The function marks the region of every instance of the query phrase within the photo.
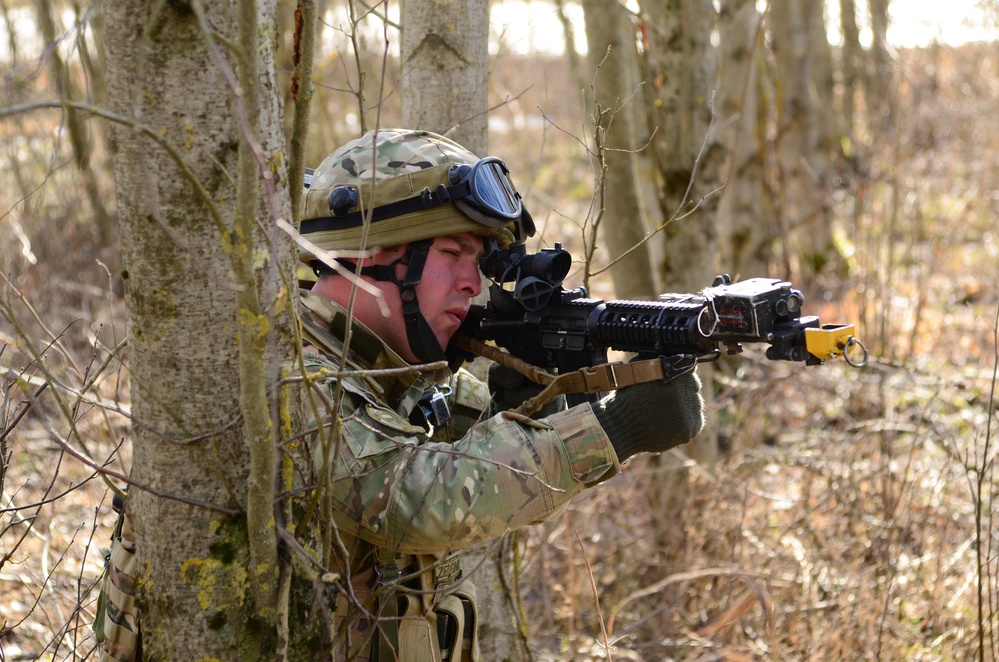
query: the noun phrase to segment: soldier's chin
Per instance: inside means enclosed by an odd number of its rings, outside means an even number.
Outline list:
[[[436,334],[436,336],[441,348],[448,348],[449,345],[452,338],[457,331],[458,326],[455,326],[453,330],[450,330],[444,333],[440,333]]]

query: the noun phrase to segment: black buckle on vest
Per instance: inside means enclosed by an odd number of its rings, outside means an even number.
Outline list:
[[[424,391],[418,402],[418,407],[412,414],[417,415],[418,411],[426,423],[435,428],[446,424],[452,418],[447,402],[447,397],[451,395],[450,387],[443,387],[433,387]],[[415,423],[426,427],[422,421]]]

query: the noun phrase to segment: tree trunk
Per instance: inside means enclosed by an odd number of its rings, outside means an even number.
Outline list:
[[[871,117],[871,125],[874,131],[893,127],[894,111],[892,91],[892,58],[887,39],[889,0],[869,0],[872,39],[869,63],[872,71],[867,77],[869,85],[867,90],[868,106]]]
[[[834,259],[829,196],[826,191],[830,161],[828,152],[818,142],[817,100],[813,83],[812,54],[803,6],[808,0],[773,0],[769,14],[776,71],[777,109],[777,146],[781,177],[781,201],[783,224],[788,231],[790,252],[797,261],[801,277],[810,279],[824,272]]]
[[[670,292],[696,292],[710,284],[716,272],[717,228],[715,212],[718,202],[719,170],[725,158],[724,147],[711,132],[712,94],[715,87],[715,61],[711,39],[715,11],[711,0],[668,0],[664,2],[642,3],[642,18],[647,26],[648,44],[644,54],[645,80],[657,87],[658,94],[650,94],[647,116],[655,136],[653,147],[661,184],[660,205],[668,224],[658,238],[662,246],[661,278]],[[685,470],[669,454],[656,458],[661,470],[669,479],[660,482],[657,495],[659,512],[666,514],[678,508],[687,498]],[[716,464],[718,452],[716,423],[709,412],[706,427],[699,438],[681,450],[710,470]],[[713,386],[710,366],[702,365],[699,369],[707,410],[711,411]]]
[[[856,95],[863,86],[863,50],[859,40],[859,31],[856,20],[856,9],[855,0],[840,0],[841,31],[843,35],[843,44],[841,57],[843,92],[842,107],[843,125],[842,129],[849,141],[851,152],[855,151],[855,125]]]
[[[554,0],[556,14],[562,28],[565,53],[568,62],[569,74],[574,84],[572,90],[575,99],[586,91],[587,83],[583,74],[583,65],[578,54],[573,25],[571,20],[565,10],[566,0]]]
[[[402,66],[402,99],[403,123],[406,128],[423,129],[446,135],[482,158],[489,154],[487,114],[488,106],[488,2],[484,0],[460,0],[454,4],[406,2],[403,9]],[[477,587],[477,612],[480,655],[483,660],[522,660],[526,658],[511,592],[519,589],[508,580],[512,576],[509,537],[463,550],[461,563],[466,575]]]
[[[488,74],[488,39],[489,9],[487,0],[455,0],[451,2],[407,2],[403,3],[402,68],[402,121],[405,128],[430,130],[446,135],[480,156],[485,156],[487,144]]]
[[[647,298],[656,295],[656,283],[645,239],[646,232],[639,201],[634,119],[635,113],[630,105],[636,103],[636,64],[633,33],[628,27],[623,7],[618,3],[599,0],[583,0],[583,7],[589,52],[588,60],[593,82],[591,93],[596,131],[594,151],[594,169],[597,174],[594,223],[599,225],[599,236],[604,242],[608,260],[615,265],[610,269],[616,297],[628,299]]]
[[[289,218],[280,101],[273,64],[274,3],[263,1],[248,7],[234,0],[195,7],[141,0],[107,3],[109,94],[119,114],[136,119],[136,127],[114,125],[112,136],[128,317],[134,451],[130,497],[126,507],[134,526],[140,566],[138,590],[146,659],[277,659],[279,640],[302,646],[308,640],[307,629],[320,627],[300,610],[291,638],[276,625],[283,595],[277,591],[276,528],[284,524],[274,502],[277,443],[291,434],[297,409],[278,383],[295,357],[296,289],[279,276],[295,273],[290,243],[276,233],[275,217]],[[238,58],[220,40],[243,47]],[[247,515],[262,524],[248,526]]]
[[[659,92],[653,103],[659,108],[649,113],[649,119],[656,129],[655,148],[663,184],[661,203],[666,219],[685,217],[670,223],[664,232],[665,255],[661,270],[668,288],[678,292],[703,288],[715,273],[716,233],[714,214],[719,196],[714,193],[718,185],[719,167],[724,158],[724,147],[710,131],[712,119],[715,83],[715,59],[710,39],[715,12],[710,0],[669,0],[664,3],[655,3],[649,11],[642,10],[650,22],[650,43],[646,58],[649,69],[645,79],[658,82]]]
[[[728,150],[729,161],[724,167],[725,186],[718,208],[720,270],[729,273],[734,280],[767,275],[778,226],[766,209],[764,194],[765,188],[762,143],[765,127],[760,121],[757,64],[761,60],[762,36],[761,21],[754,0],[726,0],[722,2],[719,18],[720,48],[720,84],[717,98],[719,137]]]

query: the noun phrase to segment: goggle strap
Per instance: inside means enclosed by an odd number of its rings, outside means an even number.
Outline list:
[[[536,226],[534,221],[526,206],[522,206],[522,215],[520,221],[517,225],[517,230],[518,236],[516,237],[517,241],[524,241],[528,238],[534,236],[536,232]]]
[[[347,260],[339,259],[336,261],[346,270],[356,275],[367,276],[379,281],[387,281],[399,284],[395,276],[395,266],[403,260],[398,260],[388,265],[375,265],[365,266],[358,270],[356,263]]]
[[[370,212],[371,223],[407,214],[444,205],[454,200],[466,198],[471,194],[470,182],[464,182],[450,187],[439,185],[435,191],[425,188],[419,195],[376,207]],[[315,232],[344,230],[361,226],[365,220],[366,212],[356,211],[344,216],[336,216],[320,217],[303,220],[300,229],[301,235]]]

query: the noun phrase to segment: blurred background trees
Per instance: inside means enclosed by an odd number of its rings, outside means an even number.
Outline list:
[[[594,490],[556,521],[506,542],[509,565],[498,573],[535,659],[605,659],[607,645],[630,659],[688,659],[703,655],[788,659],[861,657],[991,659],[996,649],[993,399],[998,258],[995,105],[999,92],[996,2],[975,1],[980,43],[957,45],[946,33],[914,45],[897,29],[907,16],[886,1],[774,0],[765,7],[745,0],[645,2],[462,2],[447,16],[438,3],[281,2],[260,29],[275,38],[275,81],[263,96],[284,101],[284,133],[265,142],[315,167],[332,148],[374,127],[417,123],[506,160],[541,230],[534,248],[562,241],[578,261],[570,280],[603,297],[651,298],[659,291],[697,291],[717,273],[787,278],[805,290],[807,310],[837,321],[853,321],[879,361],[861,374],[833,365],[806,371],[750,359],[717,365],[709,382],[711,434],[667,461],[636,461],[610,490]],[[137,151],[121,118],[161,118],[162,140],[179,150],[197,180],[222,192],[249,185],[236,163],[242,138],[230,81],[221,82],[217,61],[191,50],[180,55],[204,68],[191,70],[112,51],[169,23],[135,24],[148,18],[145,3],[113,22],[99,3],[1,0],[0,182],[0,656],[15,659],[86,657],[92,649],[93,588],[112,521],[99,472],[121,485],[149,428],[164,431],[137,392],[155,386],[158,410],[175,414],[187,437],[206,429],[186,412],[198,399],[173,397],[203,390],[203,413],[225,402],[219,427],[239,417],[237,373],[235,302],[200,294],[219,335],[192,324],[174,345],[214,349],[206,386],[169,387],[165,374],[188,373],[174,348],[144,348],[133,330],[144,300],[158,305],[141,328],[186,323],[185,286],[218,292],[231,273],[215,272],[222,244],[201,206],[177,214],[199,223],[154,223],[173,203],[138,212],[151,187],[167,187],[189,203],[193,195],[151,148],[129,167],[122,154]],[[173,250],[131,293],[127,281],[157,264],[157,254],[134,239],[155,229]],[[218,483],[202,494],[177,467],[147,476],[221,503]],[[237,48],[221,5],[208,12],[217,43],[228,58]],[[166,67],[147,94],[124,93],[120,76],[148,76],[152,66]],[[247,430],[219,430],[222,457],[240,458]],[[297,57],[316,15],[312,85]],[[310,113],[296,118],[292,80],[295,70]],[[118,186],[134,192],[115,199],[111,160],[119,161]],[[285,183],[278,208],[290,209],[295,197]],[[150,3],[166,13],[201,4]],[[226,199],[222,217],[235,220],[235,199]],[[285,149],[298,125],[300,146]],[[264,227],[274,214],[259,208]]]

